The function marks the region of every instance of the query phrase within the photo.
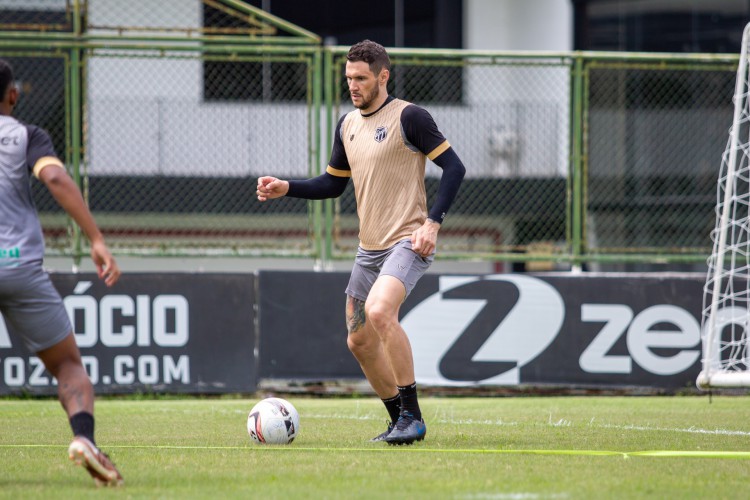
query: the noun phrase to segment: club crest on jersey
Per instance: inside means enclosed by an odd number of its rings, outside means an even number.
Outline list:
[[[381,142],[387,138],[387,127],[383,126],[380,126],[376,129],[374,138],[376,142]]]

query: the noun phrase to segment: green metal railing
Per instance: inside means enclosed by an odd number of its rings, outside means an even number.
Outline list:
[[[317,36],[237,0],[207,0],[182,4],[156,2],[146,19],[131,4],[109,0],[61,0],[57,18],[36,18],[0,7],[0,48],[15,67],[22,93],[16,116],[47,128],[115,252],[121,255],[307,256],[326,261],[352,256],[357,244],[357,218],[351,185],[339,199],[310,202],[290,198],[258,203],[253,193],[259,174],[298,179],[317,175],[325,169],[338,117],[351,110],[343,76],[347,47],[323,47]],[[506,52],[388,48],[393,63],[389,92],[426,108],[468,168],[466,179],[440,233],[439,258],[529,262],[538,264],[601,262],[702,263],[709,253],[714,214],[716,179],[732,116],[732,94],[737,55]],[[86,241],[38,182],[33,186],[50,253],[78,258],[86,253]],[[426,188],[433,197],[440,178],[440,169],[428,161]]]

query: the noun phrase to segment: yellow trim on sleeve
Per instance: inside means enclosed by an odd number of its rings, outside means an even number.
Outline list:
[[[427,155],[427,156],[430,160],[434,160],[436,158],[445,151],[451,147],[448,141],[446,140]]]
[[[36,178],[39,178],[39,175],[43,169],[47,167],[52,165],[57,166],[64,168],[64,166],[61,161],[57,158],[53,156],[46,156],[37,160],[32,170],[33,174]]]
[[[328,165],[326,169],[326,172],[334,176],[339,177],[351,177],[351,172],[352,171],[348,170],[337,169],[329,165]]]

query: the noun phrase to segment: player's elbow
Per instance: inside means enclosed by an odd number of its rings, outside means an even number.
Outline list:
[[[70,182],[70,178],[66,171],[61,167],[51,165],[44,168],[39,172],[38,177],[48,188],[52,188],[65,185],[66,183]]]
[[[346,186],[346,184],[342,184],[344,185],[339,185],[335,186],[331,192],[331,198],[336,198],[340,196],[344,193]]]
[[[45,185],[55,198],[68,192],[75,191],[77,187],[69,175],[62,168],[46,168],[39,177],[39,178]]]
[[[459,183],[464,179],[466,173],[466,169],[462,162],[456,156],[456,161],[452,162],[444,168],[444,175],[448,175],[454,182]]]
[[[336,198],[342,195],[344,192],[348,183],[348,178],[344,177],[340,177],[329,175],[331,174],[326,173],[324,178],[327,180],[326,184],[326,192],[327,198]]]
[[[457,168],[457,170],[456,175],[459,180],[463,180],[463,177],[464,179],[466,173],[466,169],[462,162],[459,161]]]
[[[435,160],[436,165],[443,170],[443,175],[447,175],[451,178],[459,182],[464,178],[466,171],[465,167],[461,160],[452,148],[450,148],[446,151]]]

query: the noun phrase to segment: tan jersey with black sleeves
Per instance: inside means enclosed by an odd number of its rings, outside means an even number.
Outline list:
[[[398,99],[391,99],[375,113],[363,116],[358,109],[347,114],[341,123],[340,136],[348,162],[349,169],[342,169],[329,165],[326,172],[336,176],[351,176],[354,184],[360,228],[359,237],[361,247],[366,250],[382,250],[390,247],[401,240],[410,238],[413,232],[421,226],[427,217],[426,196],[424,179],[426,158],[434,158],[451,146],[445,140],[426,155],[407,141],[401,126],[401,112],[411,103]]]

